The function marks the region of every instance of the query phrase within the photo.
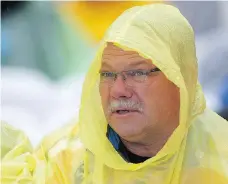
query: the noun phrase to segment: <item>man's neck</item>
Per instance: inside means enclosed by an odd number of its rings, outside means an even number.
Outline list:
[[[151,139],[151,141],[141,141],[135,142],[137,141],[132,142],[125,140],[121,138],[122,141],[126,148],[131,152],[139,156],[146,157],[152,157],[156,155],[163,147],[167,141],[171,134],[167,136],[160,136],[156,138]]]

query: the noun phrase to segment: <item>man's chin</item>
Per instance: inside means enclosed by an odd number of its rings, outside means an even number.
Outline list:
[[[125,139],[126,138],[131,138],[135,137],[141,133],[143,131],[139,131],[144,129],[136,123],[128,122],[115,121],[115,122],[110,123],[111,126],[119,136]]]

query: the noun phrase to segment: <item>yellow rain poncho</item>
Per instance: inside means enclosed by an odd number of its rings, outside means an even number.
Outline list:
[[[23,132],[15,128],[4,122],[1,122],[1,178],[1,183],[6,184],[10,184],[14,183],[21,184],[28,184],[33,182],[33,172],[36,167],[36,163],[35,159],[32,155],[32,151],[33,151],[32,147],[28,139]]]
[[[195,51],[194,36],[193,30],[187,21],[175,7],[169,5],[156,4],[132,8],[123,13],[111,26],[106,35],[103,41],[96,57],[89,70],[84,83],[79,118],[79,123],[72,127],[71,126],[56,132],[44,139],[40,147],[34,154],[37,160],[37,171],[42,167],[46,174],[35,174],[34,178],[41,180],[37,183],[60,184],[178,184],[228,184],[228,122],[210,110],[206,108],[205,100],[200,86],[197,81],[197,60]],[[178,127],[171,136],[163,148],[153,157],[142,163],[136,164],[126,162],[118,153],[106,136],[107,128],[107,122],[104,116],[98,87],[99,81],[99,71],[101,64],[101,58],[103,50],[107,42],[112,42],[123,49],[136,51],[142,56],[151,60],[167,77],[170,80],[180,88],[180,96],[181,100],[180,109],[180,121]]]

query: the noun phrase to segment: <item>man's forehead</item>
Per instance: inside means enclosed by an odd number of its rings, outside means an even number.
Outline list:
[[[137,65],[142,64],[147,64],[151,65],[152,64],[151,60],[147,59],[146,59],[139,54],[138,52],[134,51],[128,51],[124,50],[121,48],[117,46],[112,43],[108,43],[103,52],[102,57],[102,64],[107,64],[111,61],[121,58],[122,59],[126,59],[128,62],[128,64],[133,64]]]
[[[124,55],[133,55],[138,56],[140,57],[138,53],[134,51],[126,51],[121,48],[117,46],[112,43],[108,43],[103,52],[103,57],[104,57],[112,55],[117,55],[115,56],[121,55],[119,56]]]

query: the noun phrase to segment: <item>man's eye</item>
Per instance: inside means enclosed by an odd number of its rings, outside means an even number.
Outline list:
[[[130,71],[129,70],[128,75],[133,76],[142,76],[147,74],[143,71],[138,70],[136,71]]]
[[[101,77],[105,78],[114,77],[116,75],[114,73],[110,72],[101,72]]]

